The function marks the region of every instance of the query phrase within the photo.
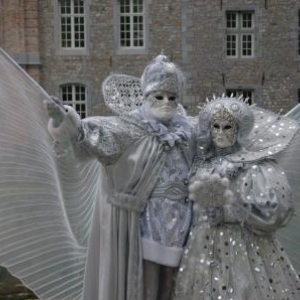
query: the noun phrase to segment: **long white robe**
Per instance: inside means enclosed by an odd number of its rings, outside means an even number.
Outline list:
[[[161,142],[154,134],[148,131],[136,120],[117,117],[92,117],[79,122],[75,112],[69,107],[68,115],[59,128],[52,127],[50,122],[49,129],[53,137],[67,149],[71,148],[75,155],[84,159],[89,157],[98,159],[103,165],[104,171],[101,180],[101,199],[97,199],[90,241],[85,281],[85,299],[138,300],[143,299],[143,257],[141,240],[140,217],[155,186],[158,178],[165,163],[167,153],[165,143]],[[177,144],[173,147],[181,147],[181,151],[185,152],[188,162],[191,162],[192,152],[188,144]],[[81,128],[82,138],[79,133],[79,141],[74,136],[73,126]],[[107,203],[111,204],[110,208]]]

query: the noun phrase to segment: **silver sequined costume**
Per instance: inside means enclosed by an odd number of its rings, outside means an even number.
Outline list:
[[[177,280],[174,299],[178,300],[185,299],[193,300],[210,299],[240,300],[283,299],[300,299],[300,284],[299,279],[286,254],[283,247],[275,237],[276,230],[287,223],[293,212],[290,187],[282,170],[268,154],[269,147],[261,148],[259,154],[243,149],[239,143],[225,150],[209,148],[209,142],[205,152],[203,145],[203,139],[199,139],[199,152],[203,154],[196,158],[192,171],[192,180],[204,174],[216,174],[229,179],[229,189],[233,194],[233,198],[228,203],[220,201],[218,194],[218,187],[214,188],[212,180],[206,183],[211,186],[209,197],[206,193],[201,200],[194,203],[193,212],[193,224],[181,264]],[[242,102],[226,98],[221,100],[212,101],[203,111],[207,119],[202,119],[200,114],[199,127],[204,130],[198,133],[200,137],[207,136],[205,130],[209,130],[209,121],[214,111],[223,104],[227,107],[232,107],[242,115],[251,115],[251,111]],[[267,112],[262,112],[261,125],[254,123],[254,131],[249,140],[254,141],[255,131],[265,128],[272,128],[275,138],[278,131],[290,138],[294,133],[288,133],[289,122],[283,118],[279,122],[267,122],[273,119],[271,115],[267,117]],[[223,223],[216,225],[210,225],[208,221],[207,208],[212,206],[216,208],[223,206],[224,218]],[[239,119],[235,114],[238,126],[240,126]],[[297,126],[293,125],[292,131],[296,130]],[[265,127],[264,121],[271,126]],[[266,136],[272,136],[270,130]],[[266,143],[272,143],[269,139]]]

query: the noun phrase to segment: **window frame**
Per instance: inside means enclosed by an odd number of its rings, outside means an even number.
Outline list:
[[[240,48],[240,52],[241,58],[253,58],[254,56],[254,33],[241,33],[241,39],[240,44],[241,42]],[[244,50],[243,42],[244,44],[243,37],[246,36],[251,36],[251,44],[250,42],[251,48],[251,55],[245,55],[243,54]],[[247,50],[249,48],[245,48],[247,52]]]
[[[232,58],[238,58],[238,42],[239,44],[238,34],[234,33],[227,33],[226,36],[226,56]],[[229,50],[228,45],[228,43],[231,43],[232,45],[232,40],[230,41],[228,41],[228,37],[232,37],[234,36],[235,38],[235,48],[230,48]],[[235,55],[228,55],[228,51],[233,51],[233,50],[235,51]]]
[[[143,7],[142,12],[136,12],[138,13],[133,12],[133,5],[135,0],[128,0],[130,3],[130,11],[123,14],[121,14],[121,0],[114,0],[114,21],[115,27],[114,25],[115,31],[115,54],[118,55],[142,54],[147,54],[148,52],[149,37],[148,6],[148,1],[142,0]],[[132,44],[134,40],[134,25],[133,18],[136,16],[142,16],[143,20],[142,25],[143,23],[143,36],[142,40],[143,42],[143,46],[135,46]],[[130,46],[121,46],[121,16],[130,16]]]
[[[225,52],[226,58],[231,59],[238,59],[236,58],[245,59],[250,59],[255,57],[255,10],[226,10],[225,15]],[[235,51],[235,55],[229,55],[230,49],[228,47],[228,37],[236,35],[236,41],[235,48],[231,49],[231,52],[233,52],[232,49]],[[244,22],[247,22],[247,20],[244,20],[244,15],[251,14],[251,19],[247,19],[251,21],[251,27],[244,26]],[[230,15],[235,15],[235,27],[228,26],[230,21],[232,18],[228,19]],[[243,48],[247,41],[245,43],[244,39],[247,36],[251,36],[250,47]],[[244,50],[247,51],[251,50],[251,55],[244,54]]]
[[[54,2],[53,0],[54,10],[54,44],[55,50],[57,55],[88,55],[89,53],[89,23],[90,21],[88,17],[89,16],[89,12],[90,4],[91,0],[83,0],[84,6],[84,41],[85,47],[83,48],[64,48],[63,49],[62,44],[61,17],[61,1],[63,0],[55,0]],[[73,2],[74,4],[74,0],[70,0]]]
[[[70,12],[66,12],[64,13],[62,12],[63,8],[62,3],[64,0],[60,0],[59,3],[59,7],[60,29],[60,45],[61,49],[68,50],[82,50],[86,48],[86,22],[85,7],[84,0],[69,0],[70,2],[70,6],[65,6],[65,10],[69,9],[70,7]],[[63,34],[67,35],[69,31],[63,31],[63,20],[70,20],[70,40],[71,46],[63,46],[64,40],[66,44],[67,42],[68,44],[68,39],[63,39]],[[76,46],[76,34],[80,35],[82,33],[80,30],[78,31],[75,30],[76,26],[81,27],[79,26],[83,26],[83,35],[84,35],[83,39],[78,39],[78,43],[79,43],[83,40],[84,46]],[[83,8],[83,13],[76,13],[75,10],[75,3],[76,1],[81,2],[82,6],[80,6],[77,8]],[[80,19],[83,18],[83,22],[81,23],[75,23],[76,18]],[[65,27],[68,25],[66,22]]]
[[[119,29],[119,46],[120,48],[131,49],[144,49],[145,47],[145,19],[144,14],[145,14],[144,10],[145,2],[144,0],[120,0],[118,1],[119,5],[119,9],[118,13],[119,17],[119,25],[118,23]],[[122,32],[121,28],[122,24],[127,24],[125,23],[121,23],[121,17],[125,18],[129,18],[129,46],[123,46],[122,43],[122,38],[121,36]],[[129,1],[129,12],[121,12],[121,5],[122,1]],[[141,40],[143,44],[142,46],[135,46],[135,30],[136,32],[137,33],[142,33],[142,38],[138,39],[137,40],[137,41]],[[137,4],[136,8],[137,7],[142,6],[142,10],[140,13],[139,11],[135,12],[135,8],[134,3],[136,1],[141,1],[143,5]],[[138,30],[136,31],[134,27],[140,24],[142,24],[142,30]],[[142,22],[141,23],[139,22],[135,23],[134,20],[136,18],[142,18]],[[124,5],[123,9],[125,10],[126,5]],[[124,38],[125,43],[128,39]],[[123,32],[126,33],[126,31]]]

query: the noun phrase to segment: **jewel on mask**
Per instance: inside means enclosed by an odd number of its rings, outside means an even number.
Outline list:
[[[227,121],[233,128],[235,125],[235,120],[233,116],[224,106],[220,106],[220,108],[213,114],[212,119],[213,122],[220,121]]]

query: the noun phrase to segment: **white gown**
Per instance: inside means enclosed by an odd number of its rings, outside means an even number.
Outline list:
[[[206,214],[203,209],[209,204],[204,196],[201,202],[194,202],[194,219],[189,238],[181,264],[177,280],[174,299],[178,300],[185,299],[198,300],[203,299],[236,299],[259,300],[263,299],[292,300],[300,299],[300,284],[298,276],[282,246],[275,237],[275,231],[288,221],[293,213],[290,188],[286,178],[276,163],[267,159],[256,163],[234,164],[227,161],[225,157],[221,155],[203,161],[196,167],[198,174],[202,172],[217,173],[219,168],[230,173],[235,168],[236,174],[229,174],[230,183],[229,188],[235,195],[233,202],[227,203],[227,217],[222,225],[210,226],[205,218]]]

